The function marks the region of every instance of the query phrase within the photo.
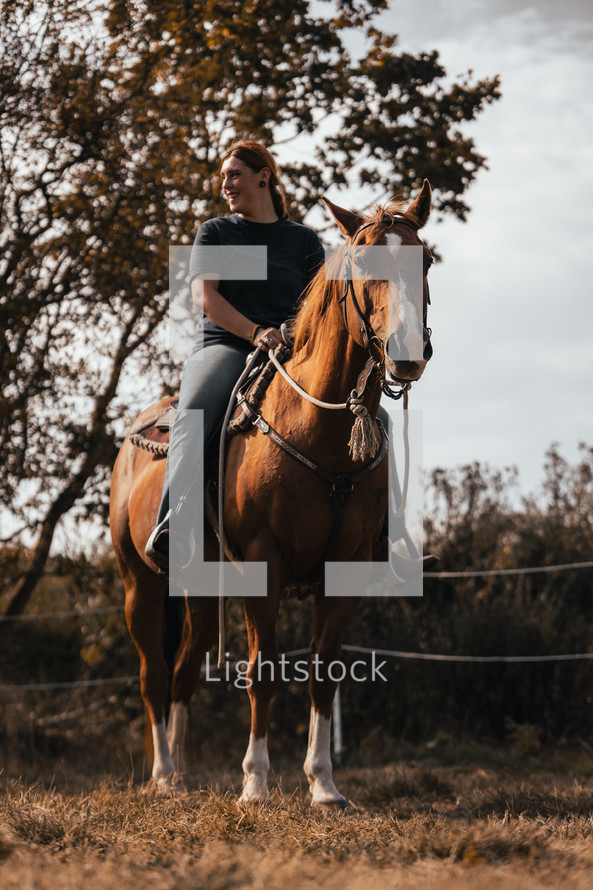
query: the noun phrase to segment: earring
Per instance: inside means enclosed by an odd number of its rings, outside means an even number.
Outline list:
[[[266,186],[266,182],[265,180],[261,180],[259,184],[260,188],[265,188]]]

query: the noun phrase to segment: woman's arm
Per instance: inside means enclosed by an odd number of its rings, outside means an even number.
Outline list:
[[[193,303],[200,309],[213,321],[222,328],[237,336],[262,348],[274,348],[283,342],[280,332],[272,327],[262,327],[257,331],[254,341],[252,336],[256,327],[253,321],[248,318],[232,306],[220,293],[218,289],[219,278],[208,279],[194,278],[191,285]]]

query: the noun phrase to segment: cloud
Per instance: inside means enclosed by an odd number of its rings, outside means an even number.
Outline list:
[[[424,410],[424,465],[453,465],[478,460],[496,465],[517,464],[524,490],[533,489],[539,481],[545,452],[552,441],[560,441],[565,457],[576,460],[578,440],[593,442],[590,406],[593,386],[593,307],[590,262],[593,251],[593,176],[590,159],[593,107],[590,96],[593,66],[584,38],[591,33],[591,15],[584,3],[572,2],[560,10],[550,2],[520,9],[508,0],[450,5],[436,1],[416,5],[410,0],[397,0],[383,25],[400,33],[400,47],[413,50],[437,48],[451,76],[473,67],[477,77],[501,73],[503,98],[466,129],[490,163],[467,195],[472,212],[465,226],[452,219],[427,229],[427,237],[437,242],[446,262],[431,273],[433,343],[436,355],[409,403]]]

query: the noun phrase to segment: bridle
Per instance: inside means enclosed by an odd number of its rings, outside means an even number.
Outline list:
[[[358,227],[345,247],[342,296],[337,300],[342,307],[344,322],[346,329],[351,337],[348,321],[348,296],[350,295],[353,308],[358,319],[363,343],[375,365],[380,375],[383,392],[391,398],[398,399],[411,388],[411,382],[394,382],[387,380],[385,372],[385,345],[377,335],[370,322],[365,316],[361,309],[353,283],[351,251],[360,233],[375,224],[372,220],[363,223]],[[424,343],[423,358],[426,362],[432,357],[431,330],[426,324],[427,314],[425,309],[423,320],[423,339]],[[416,228],[411,221],[401,214],[395,214],[393,222],[410,226],[416,234]],[[430,305],[430,294],[428,294],[428,302]]]

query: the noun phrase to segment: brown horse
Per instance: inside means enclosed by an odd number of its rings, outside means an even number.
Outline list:
[[[331,560],[369,562],[381,532],[387,504],[388,460],[365,459],[376,466],[353,487],[337,536],[327,482],[254,426],[229,441],[226,458],[225,531],[247,562],[267,562],[267,596],[245,597],[244,605],[249,647],[249,693],[252,714],[249,744],[243,763],[243,801],[257,801],[267,796],[267,731],[269,704],[279,681],[275,628],[280,597],[296,581],[317,576],[328,555],[328,542],[333,539]],[[307,393],[324,402],[343,403],[360,383],[360,374],[372,358],[362,402],[374,420],[387,375],[401,385],[420,378],[427,361],[389,358],[387,344],[403,332],[393,329],[395,318],[400,325],[405,314],[393,306],[395,289],[389,280],[346,279],[345,264],[351,263],[354,246],[383,245],[395,256],[400,245],[422,246],[424,318],[419,322],[426,342],[427,272],[432,258],[417,234],[429,218],[431,198],[428,181],[408,209],[396,204],[379,210],[370,220],[326,202],[349,244],[336,259],[342,271],[332,279],[321,270],[313,282],[293,326],[294,352],[285,369]],[[144,555],[144,548],[155,519],[163,483],[165,460],[134,447],[128,437],[122,447],[113,472],[110,521],[114,547],[126,590],[126,621],[141,658],[141,690],[151,728],[154,747],[153,779],[167,786],[183,771],[183,743],[190,699],[197,685],[205,654],[216,641],[218,627],[217,590],[209,597],[186,597],[180,641],[170,676],[163,648],[163,626],[167,603],[167,582]],[[314,804],[344,806],[344,799],[333,782],[330,754],[330,717],[336,685],[327,667],[339,659],[344,632],[360,600],[351,596],[326,596],[318,588],[315,595],[311,651],[316,663],[309,680],[311,707],[309,742],[304,767]],[[328,411],[304,399],[280,374],[275,374],[259,410],[270,426],[307,458],[339,477],[356,475],[366,461],[350,456],[347,445],[354,424],[351,411]],[[204,560],[218,560],[216,537],[205,522]],[[167,399],[144,412],[135,425],[146,423],[167,407]],[[371,428],[379,440],[381,435],[373,420]]]

